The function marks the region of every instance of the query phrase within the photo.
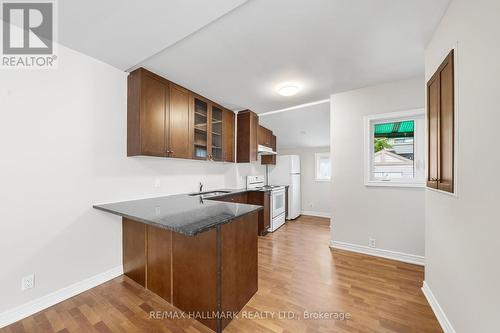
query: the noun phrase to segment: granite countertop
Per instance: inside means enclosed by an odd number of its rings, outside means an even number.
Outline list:
[[[230,190],[224,189],[227,193],[203,199],[198,195],[192,196],[188,194],[183,194],[113,203],[94,205],[94,208],[134,220],[183,234],[193,236],[213,228],[221,224],[227,223],[234,219],[253,212],[263,209],[263,206],[218,201],[212,200],[214,199],[229,195],[248,192],[248,189]]]

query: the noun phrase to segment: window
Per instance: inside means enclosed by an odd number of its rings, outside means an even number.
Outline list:
[[[411,111],[397,112],[365,117],[365,185],[372,186],[404,186],[417,187],[424,186],[425,178],[424,155],[424,143],[425,137],[424,110],[412,110]]]
[[[318,181],[330,181],[331,177],[331,170],[330,153],[316,153],[315,156],[315,180]]]

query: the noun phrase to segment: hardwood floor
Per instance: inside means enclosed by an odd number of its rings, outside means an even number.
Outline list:
[[[420,289],[424,275],[423,267],[329,248],[329,228],[327,219],[303,216],[294,222],[288,223],[276,232],[259,239],[259,290],[240,313],[223,332],[386,332],[443,332]],[[150,311],[162,311],[162,317],[175,309],[159,297],[149,292],[128,278],[122,276],[117,278],[0,330],[1,333],[34,332],[46,333],[53,332],[213,332],[193,319],[150,319]],[[305,312],[325,312],[331,317],[345,313],[350,319],[303,319]],[[291,318],[282,320],[277,316],[286,314]]]

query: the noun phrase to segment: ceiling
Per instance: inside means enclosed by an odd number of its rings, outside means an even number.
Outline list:
[[[271,0],[250,0],[235,10],[190,36],[139,64],[216,101],[234,110],[249,108],[260,113],[327,98],[332,93],[410,77],[423,75],[425,46],[446,8],[448,0]],[[275,92],[275,86],[281,82],[295,80],[302,82],[303,90],[294,97],[282,97]]]
[[[246,0],[153,0],[146,1],[128,0],[65,0],[58,2],[58,40],[61,44],[112,65],[122,70],[126,70],[199,30],[201,28],[244,3]]]
[[[277,149],[317,147],[325,147],[330,146],[330,103],[323,103],[317,105],[300,108],[293,110],[266,115],[259,116],[259,123],[265,127],[271,129],[277,137]]]
[[[124,70],[143,66],[216,101],[233,110],[250,109],[260,113],[327,98],[332,93],[424,74],[424,48],[450,0],[209,0],[151,0],[146,2],[130,0],[65,0],[59,2],[59,40],[62,44]],[[282,97],[275,92],[276,84],[291,80],[298,81],[304,86],[300,93],[292,97]]]

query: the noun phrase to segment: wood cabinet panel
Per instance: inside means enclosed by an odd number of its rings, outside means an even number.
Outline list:
[[[261,157],[261,164],[274,165],[276,164],[276,155],[265,155]],[[277,147],[276,149],[277,141],[276,136],[271,134],[271,148],[276,152]]]
[[[137,71],[133,71],[127,78],[127,156],[141,155],[141,141],[140,137],[141,135],[140,120],[141,98],[141,72]]]
[[[249,110],[241,111],[237,114],[237,163],[248,163],[257,160],[258,140],[258,116],[253,112]]]
[[[122,221],[122,242],[123,266],[124,274],[144,287],[146,287],[146,225],[129,219],[123,218]]]
[[[229,162],[235,162],[235,134],[234,136],[235,128],[235,113],[229,110],[224,110],[223,117],[223,147],[224,161]]]
[[[248,193],[247,203],[250,204],[264,206],[263,210],[258,212],[258,234],[262,236],[266,235],[270,226],[270,192],[252,191]]]
[[[258,144],[261,145],[266,145],[266,140],[267,130],[263,126],[259,126],[258,129]]]
[[[167,86],[162,82],[148,75],[142,76],[141,93],[141,103],[142,103],[140,115],[140,133],[141,151],[142,155],[161,156],[166,156],[166,118]]]
[[[437,188],[438,170],[438,137],[439,115],[439,80],[435,80],[428,85],[428,112],[427,116],[428,122],[428,175],[427,186],[433,188]]]
[[[221,312],[226,313],[227,311],[236,312],[241,310],[257,291],[258,287],[258,241],[256,236],[257,232],[257,225],[256,212],[242,217],[232,222],[221,226]],[[230,319],[222,319],[222,329],[232,320]]]
[[[440,76],[440,107],[439,130],[439,141],[440,145],[439,154],[439,176],[438,189],[449,192],[453,192],[454,164],[454,89],[453,84],[454,80],[453,75],[453,62],[449,60],[442,70]]]
[[[454,63],[454,55],[452,50],[427,84],[428,149],[428,171],[427,186],[433,188],[453,193],[454,191]]]
[[[259,145],[263,145],[267,147],[271,147],[272,145],[272,131],[262,126],[259,126],[258,133],[258,143]]]
[[[218,292],[219,288],[218,283],[217,248],[217,229],[213,229],[194,236],[187,236],[177,233],[172,233],[173,287],[173,305],[182,310],[188,312],[194,312],[213,313],[218,310]],[[202,323],[214,330],[218,327],[216,319],[199,319]]]
[[[171,243],[172,232],[168,230],[147,225],[147,281],[146,288],[152,291],[167,301],[171,302]]]
[[[170,86],[170,103],[168,113],[168,120],[169,126],[168,130],[169,134],[169,157],[184,158],[190,158],[192,154],[191,151],[192,135],[190,111],[190,93],[185,89],[176,85],[171,83]]]

